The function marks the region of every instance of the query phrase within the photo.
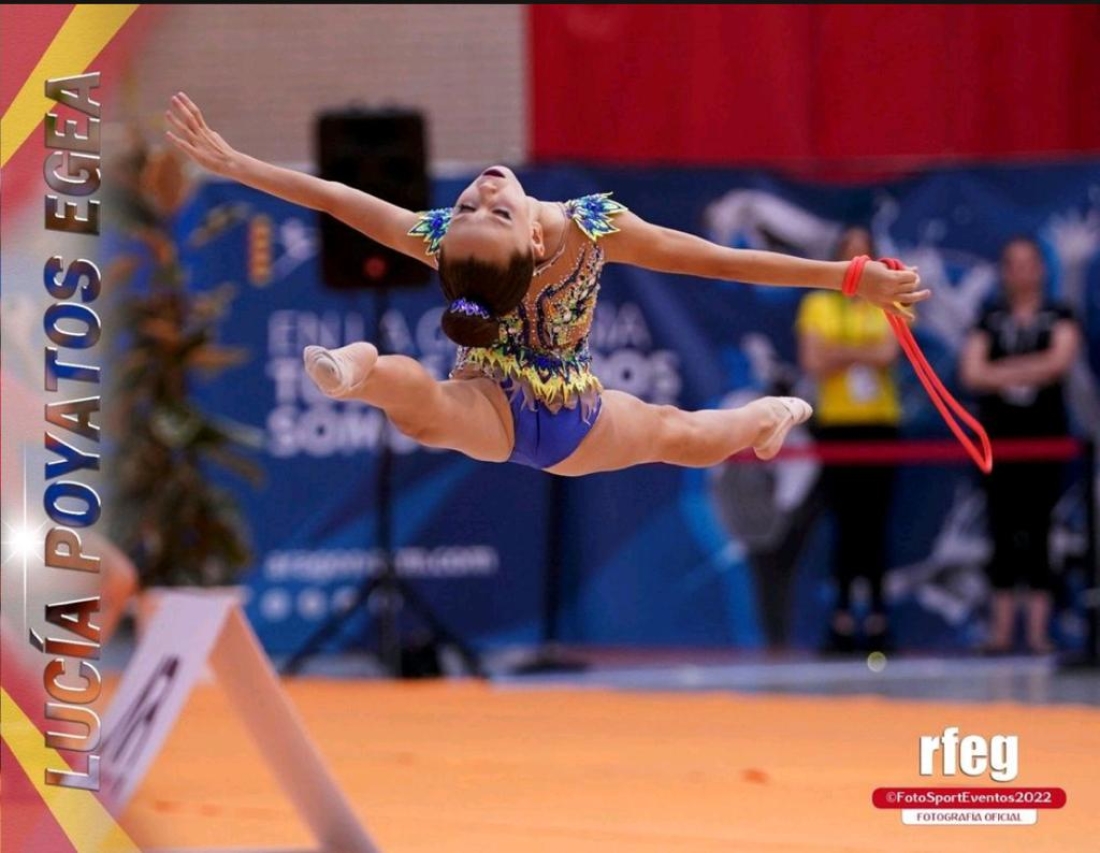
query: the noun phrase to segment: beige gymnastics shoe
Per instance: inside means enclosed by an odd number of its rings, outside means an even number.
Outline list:
[[[756,402],[767,405],[777,421],[765,434],[752,448],[760,460],[770,460],[778,454],[787,435],[793,427],[807,421],[813,415],[813,408],[805,400],[795,397],[766,397]]]

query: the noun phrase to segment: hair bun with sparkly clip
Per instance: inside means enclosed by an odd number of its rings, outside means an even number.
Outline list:
[[[474,347],[489,347],[498,340],[500,333],[500,323],[493,313],[479,301],[459,297],[450,302],[441,319],[442,328],[445,334],[461,346]]]
[[[484,319],[491,319],[491,314],[488,309],[477,302],[463,298],[458,298],[451,302],[448,308],[448,312],[471,317],[478,317]]]

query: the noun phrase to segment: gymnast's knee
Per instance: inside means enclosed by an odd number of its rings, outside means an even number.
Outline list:
[[[649,444],[656,458],[665,459],[676,455],[692,445],[695,427],[683,411],[672,405],[655,405],[651,406],[653,411],[651,427],[649,431]]]
[[[709,467],[722,461],[729,456],[729,448],[712,429],[688,412],[669,405],[657,406],[652,445],[655,451],[656,461],[670,462],[688,467]]]
[[[390,415],[390,420],[393,425],[401,434],[418,443],[427,446],[443,446],[442,440],[446,430],[442,428],[437,419],[421,417],[399,416]]]

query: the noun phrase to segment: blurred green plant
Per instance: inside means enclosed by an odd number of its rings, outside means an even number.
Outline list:
[[[114,362],[116,375],[109,414],[114,453],[109,472],[107,519],[111,537],[137,565],[141,587],[229,585],[235,583],[252,558],[249,529],[232,493],[212,482],[211,471],[220,467],[259,485],[262,471],[246,452],[263,446],[260,430],[203,412],[193,398],[194,380],[200,375],[211,377],[247,361],[247,350],[217,343],[218,326],[228,315],[237,290],[230,282],[205,292],[190,290],[171,231],[171,218],[185,200],[187,185],[181,164],[171,151],[149,151],[137,136],[125,158],[115,165],[112,226],[132,249],[114,258],[105,277],[115,315],[113,325],[122,331]],[[143,287],[132,286],[139,271],[149,275]]]

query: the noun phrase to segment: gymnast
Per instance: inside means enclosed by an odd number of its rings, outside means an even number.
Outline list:
[[[449,379],[439,381],[415,360],[401,355],[382,355],[367,341],[331,350],[309,345],[303,353],[305,368],[314,383],[330,398],[360,400],[383,410],[398,430],[426,446],[456,450],[476,460],[525,464],[557,475],[576,476],[656,462],[707,468],[750,446],[761,460],[774,458],[791,428],[811,417],[811,405],[796,397],[763,397],[736,409],[687,411],[669,405],[654,405],[617,390],[604,389],[590,369],[588,338],[604,264],[623,263],[663,272],[765,285],[842,290],[850,263],[808,260],[770,252],[726,248],[689,234],[646,222],[605,193],[562,202],[545,202],[528,196],[512,171],[502,165],[486,169],[460,193],[453,207],[416,213],[344,185],[263,162],[233,149],[207,125],[198,106],[179,92],[166,112],[171,142],[206,170],[288,201],[329,214],[388,247],[417,258],[437,270],[447,305],[441,319],[443,332],[460,347]],[[912,320],[912,307],[930,296],[913,268],[893,269],[871,260],[858,272],[857,295],[890,314]]]

